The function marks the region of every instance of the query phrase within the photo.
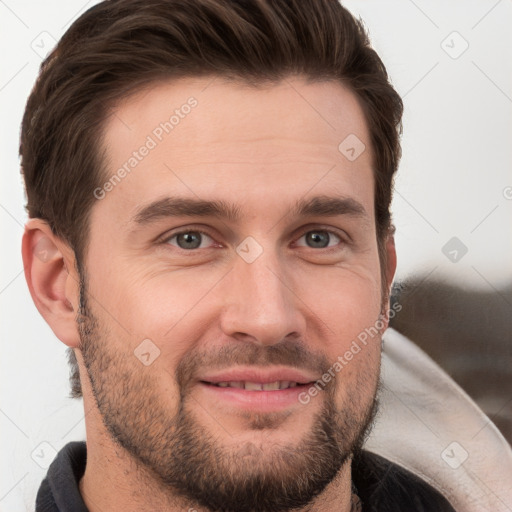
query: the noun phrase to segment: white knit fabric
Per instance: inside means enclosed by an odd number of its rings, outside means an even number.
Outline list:
[[[393,329],[388,329],[385,334],[382,362],[382,378],[383,386],[380,411],[375,427],[364,447],[398,464],[421,477],[441,492],[458,512],[512,512],[512,451],[510,446],[492,422],[471,399],[434,361],[410,340]]]

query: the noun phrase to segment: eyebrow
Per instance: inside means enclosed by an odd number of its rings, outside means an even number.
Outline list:
[[[178,197],[166,197],[141,208],[135,215],[133,220],[138,224],[146,224],[163,218],[172,217],[188,216],[193,217],[219,217],[226,220],[233,221],[239,220],[241,216],[240,208],[236,205],[229,204],[221,200],[206,200]]]
[[[367,216],[367,212],[361,203],[352,198],[345,197],[316,196],[308,200],[298,200],[291,212],[292,216],[302,217],[309,216],[330,216],[347,215],[355,217],[363,217]]]
[[[207,200],[179,197],[166,197],[142,207],[137,211],[132,220],[137,224],[142,225],[170,217],[215,217],[234,222],[238,221],[241,217],[242,212],[240,206],[220,200]],[[346,197],[316,196],[307,200],[299,199],[288,214],[296,217],[319,216],[326,217],[330,216],[347,215],[354,217],[367,217],[367,213],[362,204],[352,198]]]

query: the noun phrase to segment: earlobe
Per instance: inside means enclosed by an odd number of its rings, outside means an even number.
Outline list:
[[[26,223],[22,246],[22,252],[25,276],[32,298],[38,310],[58,338],[68,346],[77,348],[80,340],[76,320],[78,304],[79,280],[74,264],[74,254],[71,248],[61,239],[54,234],[46,222],[40,219],[31,219]]]

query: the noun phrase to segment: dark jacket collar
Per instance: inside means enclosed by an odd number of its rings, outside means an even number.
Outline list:
[[[354,486],[361,501],[363,512],[455,512],[443,496],[432,487],[415,475],[382,457],[364,450],[355,456],[352,465],[352,477]],[[87,452],[85,442],[71,442],[62,448],[50,466],[46,477],[41,484],[36,499],[36,512],[88,512],[79,490],[78,484],[85,471]]]

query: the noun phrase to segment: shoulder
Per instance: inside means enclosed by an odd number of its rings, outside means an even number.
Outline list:
[[[456,512],[449,502],[439,492],[422,479],[398,465],[380,456],[365,450],[363,450],[354,456],[352,464],[352,478],[362,504],[362,512],[397,512],[401,511],[430,512]]]
[[[85,442],[70,442],[60,450],[48,470],[46,477],[42,482],[37,494],[36,501],[36,512],[88,512],[81,497],[78,484],[85,471],[87,451]]]

